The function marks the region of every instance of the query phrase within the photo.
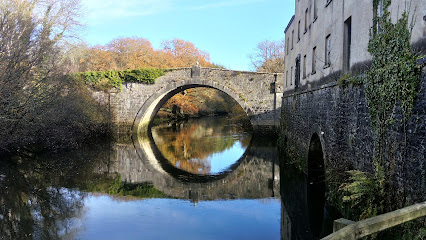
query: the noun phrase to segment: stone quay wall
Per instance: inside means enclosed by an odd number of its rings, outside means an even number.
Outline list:
[[[285,93],[282,101],[281,132],[280,131],[281,145],[285,145],[290,157],[289,161],[293,162],[306,172],[308,163],[308,156],[311,138],[315,133],[319,136],[323,151],[326,173],[326,179],[333,179],[333,173],[350,169],[355,169],[373,172],[372,162],[374,151],[374,143],[366,97],[362,86],[341,87],[334,82],[330,82],[314,89]],[[395,171],[395,179],[391,179],[397,184],[399,190],[413,202],[424,201],[426,190],[425,174],[426,168],[426,68],[423,68],[418,94],[412,114],[408,124],[408,128],[405,135],[402,126],[398,124],[393,125],[387,135],[387,142],[390,147],[386,151],[391,154],[385,165],[386,170]]]

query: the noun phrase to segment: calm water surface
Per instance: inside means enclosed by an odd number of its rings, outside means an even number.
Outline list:
[[[282,226],[282,201],[280,197],[280,172],[275,143],[264,139],[258,139],[223,117],[188,121],[184,123],[153,127],[150,136],[140,136],[131,141],[99,144],[70,152],[9,159],[0,162],[0,233],[1,239],[280,239]]]

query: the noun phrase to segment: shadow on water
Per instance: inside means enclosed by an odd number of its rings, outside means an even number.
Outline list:
[[[72,240],[74,232],[71,228],[74,223],[74,219],[78,218],[84,214],[83,202],[87,194],[74,189],[87,185],[87,179],[93,178],[93,168],[109,155],[100,150],[106,146],[98,145],[92,148],[98,151],[75,151],[63,153],[56,153],[7,157],[1,157],[0,166],[0,239],[58,239],[67,235]]]
[[[280,159],[281,193],[282,204],[281,213],[281,239],[286,240],[302,240],[319,239],[332,233],[333,221],[341,216],[335,208],[329,205],[326,199],[327,189],[325,178],[324,159],[320,141],[318,136],[314,135],[309,148],[308,159],[308,168],[307,173],[297,168],[292,164],[286,164],[289,159]]]

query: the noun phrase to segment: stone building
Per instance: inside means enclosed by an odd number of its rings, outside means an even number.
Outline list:
[[[337,80],[344,73],[353,72],[351,73],[362,72],[369,64],[371,57],[367,50],[374,14],[380,14],[384,11],[379,6],[378,13],[373,13],[373,0],[296,0],[295,13],[285,30],[285,51],[284,90],[288,91],[296,89],[309,89]],[[399,18],[405,10],[409,13],[409,20],[414,22],[411,41],[413,47],[425,55],[426,41],[426,0],[393,0],[389,9],[393,23]]]

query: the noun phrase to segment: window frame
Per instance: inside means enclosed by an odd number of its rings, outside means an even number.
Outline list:
[[[317,46],[313,47],[312,54],[312,70],[311,74],[314,75],[316,72],[316,47]]]
[[[331,34],[328,34],[325,39],[325,54],[324,61],[325,65],[324,68],[326,68],[330,66],[331,64]]]
[[[305,15],[305,26],[304,35],[308,30],[308,8],[306,8]]]
[[[316,21],[318,17],[318,13],[317,2],[319,0],[312,0],[314,1],[313,6],[314,15],[313,22],[314,22]]]
[[[303,59],[302,74],[302,79],[305,79],[307,76],[306,71],[306,67],[307,55],[304,55]]]
[[[297,36],[298,34],[297,38],[298,36],[297,42],[299,42],[301,38],[300,35],[300,26],[301,22],[299,19],[298,23],[298,27],[297,25],[298,29]]]

